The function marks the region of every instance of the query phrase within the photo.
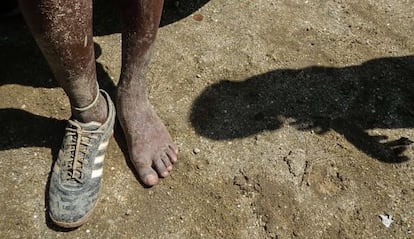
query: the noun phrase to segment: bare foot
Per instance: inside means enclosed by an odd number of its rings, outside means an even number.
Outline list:
[[[172,169],[172,164],[177,161],[177,155],[178,151],[169,134],[165,126],[152,108],[151,104],[146,100],[138,100],[133,97],[129,97],[122,95],[118,95],[117,106],[117,114],[125,135],[128,147],[129,155],[135,167],[142,182],[148,186],[152,186],[158,183],[160,177],[167,177]]]

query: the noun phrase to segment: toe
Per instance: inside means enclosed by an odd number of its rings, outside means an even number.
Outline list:
[[[150,167],[142,167],[137,169],[138,173],[139,176],[142,182],[148,186],[153,186],[157,184],[158,182],[158,176],[156,172]]]
[[[167,154],[171,162],[173,163],[177,161],[177,157],[178,151],[177,147],[174,145],[169,145],[167,151],[166,149],[166,154]]]
[[[172,168],[172,164],[168,155],[167,154],[163,154],[161,158],[161,159],[163,162],[166,168],[169,172],[171,171],[173,167]]]
[[[158,158],[153,160],[154,166],[154,167],[158,173],[159,176],[164,177],[168,176],[169,174],[169,173],[163,161],[162,159],[161,161],[161,157]]]

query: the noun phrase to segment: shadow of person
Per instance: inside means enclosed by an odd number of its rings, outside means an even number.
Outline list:
[[[0,123],[2,132],[0,135],[0,150],[14,149],[24,147],[44,147],[51,148],[53,152],[52,153],[55,157],[57,154],[57,150],[60,146],[66,121],[33,114],[24,110],[9,108],[0,109]]]
[[[197,98],[193,104],[189,120],[198,134],[216,140],[224,140],[247,137],[261,132],[279,129],[284,123],[288,122],[300,130],[313,130],[320,134],[330,130],[334,130],[341,134],[361,151],[381,161],[393,163],[409,160],[401,154],[412,141],[405,137],[389,142],[384,142],[386,136],[370,136],[365,130],[379,128],[389,129],[398,128],[414,128],[414,55],[405,57],[385,58],[371,60],[359,65],[340,68],[313,66],[297,70],[289,69],[276,70],[252,77],[242,82],[223,80],[206,88]]]

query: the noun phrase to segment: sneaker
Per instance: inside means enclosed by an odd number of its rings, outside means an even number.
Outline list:
[[[107,102],[108,108],[108,117],[105,123],[102,124],[97,122],[82,123],[75,120],[69,120],[61,148],[57,159],[54,165],[50,180],[49,195],[49,214],[52,221],[59,226],[66,228],[72,228],[77,227],[85,223],[96,205],[100,188],[103,169],[103,163],[105,154],[109,139],[113,132],[113,128],[115,119],[115,108],[108,94],[101,90],[102,93]]]

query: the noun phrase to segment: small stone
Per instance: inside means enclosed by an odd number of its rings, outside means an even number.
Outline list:
[[[86,233],[90,233],[90,230],[88,229],[87,228]]]
[[[201,78],[201,75],[199,74],[196,75],[197,78]]]
[[[116,222],[112,219],[108,219],[107,222],[108,224],[112,225]]]
[[[129,209],[125,212],[125,215],[128,215],[126,216],[131,215],[132,211],[133,210]]]
[[[196,21],[202,21],[204,18],[205,17],[201,14],[198,13],[193,15],[193,19]]]
[[[21,109],[25,109],[26,107],[26,105],[24,103],[21,107]]]
[[[385,214],[383,215],[379,215],[379,216],[381,220],[381,221],[386,228],[387,226],[387,228],[391,226],[391,225],[394,221],[393,222],[393,217],[391,215]]]
[[[198,154],[202,151],[198,148],[194,148],[193,151],[194,154]]]

